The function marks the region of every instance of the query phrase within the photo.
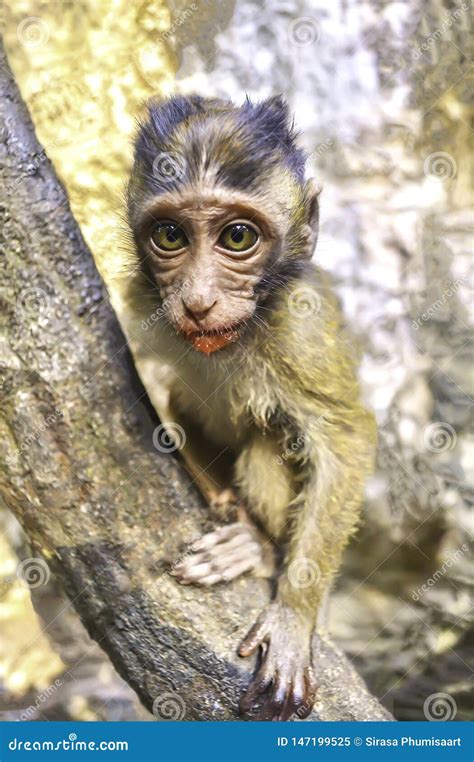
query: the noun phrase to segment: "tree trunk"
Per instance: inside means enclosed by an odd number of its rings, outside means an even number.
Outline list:
[[[237,719],[238,696],[249,680],[252,662],[237,659],[235,648],[268,599],[268,589],[264,581],[247,578],[213,590],[182,588],[167,572],[167,567],[190,541],[207,529],[205,506],[191,479],[159,428],[159,423],[134,368],[130,353],[90,254],[69,209],[67,197],[39,143],[3,54],[0,60],[1,243],[5,279],[2,313],[6,336],[1,351],[3,394],[1,495],[21,523],[38,556],[18,568],[23,578],[33,589],[49,578],[50,570],[57,575],[88,630],[112,660],[117,669],[158,719]],[[347,661],[329,642],[318,637],[314,666],[320,682],[319,699],[311,719],[372,720],[389,718]]]

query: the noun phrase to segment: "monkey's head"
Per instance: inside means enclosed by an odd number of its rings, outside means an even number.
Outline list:
[[[151,100],[136,138],[134,161],[127,193],[128,217],[142,274],[158,288],[164,314],[177,332],[190,341],[198,351],[208,354],[238,341],[262,305],[276,289],[284,287],[288,279],[297,274],[311,256],[316,242],[318,218],[317,188],[314,182],[305,180],[305,156],[297,146],[287,106],[281,97],[273,97],[261,103],[245,102],[240,108],[222,100],[179,96],[164,100]]]

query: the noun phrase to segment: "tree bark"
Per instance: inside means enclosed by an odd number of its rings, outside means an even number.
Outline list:
[[[261,580],[246,578],[213,590],[181,588],[166,571],[187,544],[208,528],[205,504],[178,456],[155,448],[159,423],[138,377],[125,340],[91,256],[70,211],[66,195],[35,135],[34,128],[0,49],[0,233],[4,278],[2,317],[5,338],[0,345],[3,390],[1,495],[22,525],[39,557],[21,570],[33,588],[55,572],[87,628],[143,702],[160,719],[237,720],[238,697],[248,681],[254,664],[236,657],[236,646],[268,600],[268,586]],[[346,659],[328,640],[318,636],[314,666],[321,686],[312,719],[337,720],[390,719]]]

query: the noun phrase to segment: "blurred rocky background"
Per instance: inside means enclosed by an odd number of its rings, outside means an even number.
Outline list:
[[[123,183],[130,160],[130,134],[144,98],[153,93],[197,92],[240,100],[284,92],[293,110],[314,175],[323,185],[321,235],[315,258],[333,275],[351,330],[357,334],[364,396],[376,412],[380,428],[379,469],[368,487],[361,531],[350,548],[330,605],[328,629],[359,669],[371,689],[398,719],[472,719],[472,562],[473,446],[472,416],[472,216],[469,211],[472,164],[472,48],[470,2],[362,0],[283,0],[219,2],[101,0],[97,2],[9,0],[1,5],[0,21],[13,71],[37,126],[38,136],[68,189],[73,210],[110,290],[112,301],[126,327],[116,275],[121,266],[124,248],[121,219]],[[25,541],[10,514],[2,513],[0,716],[10,719],[131,719],[148,717],[97,646],[91,643],[52,579],[25,584],[25,576],[17,575],[18,561],[29,557]],[[141,354],[136,359],[152,399],[156,393],[151,359]]]

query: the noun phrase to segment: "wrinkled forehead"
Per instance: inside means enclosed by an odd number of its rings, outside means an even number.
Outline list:
[[[170,218],[182,223],[196,224],[219,224],[235,219],[245,219],[258,225],[269,238],[284,234],[286,219],[283,209],[276,199],[264,193],[256,194],[234,191],[221,187],[201,183],[191,185],[156,195],[148,195],[141,208],[140,219],[140,227],[148,225],[160,219]]]

